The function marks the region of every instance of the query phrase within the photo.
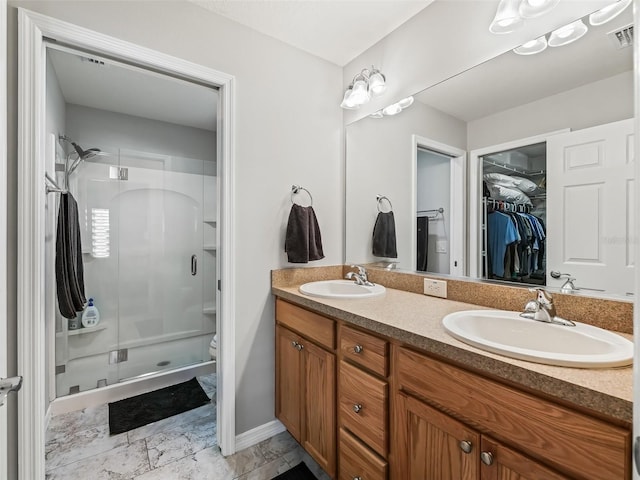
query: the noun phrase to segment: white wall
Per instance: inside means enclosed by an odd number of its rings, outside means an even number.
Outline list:
[[[358,110],[344,112],[346,125],[400,99],[413,94],[522,44],[600,8],[610,2],[609,0],[574,0],[561,2],[553,9],[553,14],[527,20],[522,29],[507,35],[494,35],[489,32],[488,27],[495,14],[499,0],[437,0],[348,64],[343,68],[343,92],[354,76],[364,68],[374,65],[382,70],[387,80],[387,91]],[[342,94],[333,100],[337,103],[341,102]]]
[[[215,160],[216,154],[216,132],[190,127],[82,106],[71,104],[67,104],[67,135],[86,149],[94,147],[103,149],[107,147],[129,149],[141,152],[203,160]],[[212,104],[211,108],[218,107]]]
[[[527,104],[497,113],[468,123],[468,149],[472,150],[565,128],[576,130],[634,117],[633,92],[633,71],[629,71]]]
[[[415,265],[411,265],[411,254],[414,242],[410,234],[412,226],[415,222],[415,214],[412,210],[415,182],[413,176],[412,153],[413,149],[412,136],[417,135],[464,150],[466,145],[466,123],[425,105],[415,102],[412,106],[395,116],[378,119],[365,118],[346,127],[346,148],[348,161],[346,167],[346,263],[368,263],[380,260],[372,255],[372,232],[377,213],[376,194],[386,195],[392,201],[396,226],[398,258],[398,268],[415,270]]]
[[[450,196],[451,158],[434,152],[419,150],[417,156],[417,211],[437,209],[443,207],[444,213],[429,221],[429,234],[427,272],[450,274],[450,234],[451,230],[450,215]],[[446,252],[437,252],[438,242],[444,242],[446,246]],[[428,216],[434,216],[436,212],[431,212]]]
[[[233,262],[236,269],[236,375],[237,387],[236,434],[242,433],[274,419],[274,302],[270,290],[270,270],[288,266],[283,248],[291,185],[296,182],[311,191],[322,234],[325,259],[312,265],[326,265],[342,263],[343,221],[343,196],[338,186],[343,184],[342,141],[342,112],[335,100],[341,96],[342,72],[340,68],[187,2],[44,1],[11,2],[8,21],[15,24],[17,5],[234,75],[237,81],[235,124],[235,200],[237,255]],[[9,134],[15,136],[10,141],[9,158],[15,158],[17,47],[16,27],[10,28],[9,49]],[[9,231],[15,231],[16,191],[11,188],[9,202]],[[10,183],[15,183],[16,167],[9,166]],[[15,256],[15,240],[10,245],[10,258]],[[300,81],[302,71],[306,81]]]

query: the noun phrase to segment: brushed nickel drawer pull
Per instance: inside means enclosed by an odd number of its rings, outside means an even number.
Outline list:
[[[468,454],[471,453],[472,449],[472,444],[471,442],[466,440],[462,440],[459,445],[461,449],[463,452]]]
[[[362,409],[363,408],[361,404],[354,404],[353,407],[353,411],[357,414],[359,414]]]
[[[480,456],[481,460],[484,464],[488,466],[492,465],[494,460],[493,455],[491,452],[481,452]]]
[[[364,349],[363,346],[360,345],[356,345],[353,350],[354,350],[355,353],[358,354],[362,353]]]

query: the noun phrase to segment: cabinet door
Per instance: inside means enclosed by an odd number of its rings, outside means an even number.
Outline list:
[[[498,442],[487,437],[483,436],[481,442],[481,480],[570,480],[570,477],[563,476],[537,462],[522,455]]]
[[[395,442],[394,454],[393,478],[412,480],[477,480],[479,473],[479,461],[478,450],[480,446],[480,435],[463,424],[419,401],[399,392],[395,398],[395,421],[393,425]]]
[[[324,350],[309,341],[303,341],[304,361],[304,430],[302,446],[333,479],[335,473],[336,459],[336,427],[335,392],[336,374],[335,355]]]
[[[302,374],[303,354],[296,346],[300,343],[300,337],[286,328],[276,325],[276,416],[299,443],[302,439],[302,384],[303,378]]]

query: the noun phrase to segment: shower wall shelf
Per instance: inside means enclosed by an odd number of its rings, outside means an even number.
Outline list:
[[[215,251],[217,250],[217,246],[215,245],[203,245],[203,250],[208,251]]]
[[[100,324],[93,327],[85,327],[73,330],[67,330],[66,332],[67,336],[73,336],[91,333],[107,329],[107,324]],[[58,337],[62,337],[65,332],[57,332],[56,335]]]
[[[217,219],[212,217],[208,218],[204,218],[203,221],[205,223],[213,224],[217,223]]]
[[[216,314],[216,307],[214,306],[207,306],[203,308],[203,314]]]

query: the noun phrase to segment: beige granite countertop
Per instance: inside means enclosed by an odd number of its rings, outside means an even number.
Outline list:
[[[484,351],[457,340],[446,333],[440,320],[448,314],[459,311],[490,308],[387,288],[384,296],[362,299],[339,300],[310,297],[299,293],[298,286],[283,286],[273,285],[272,293],[281,298],[324,314],[364,328],[447,359],[531,390],[542,392],[552,398],[578,405],[598,414],[631,424],[632,420],[633,383],[631,367],[604,369],[586,369],[558,367],[518,360]],[[620,334],[630,340],[632,335]]]

